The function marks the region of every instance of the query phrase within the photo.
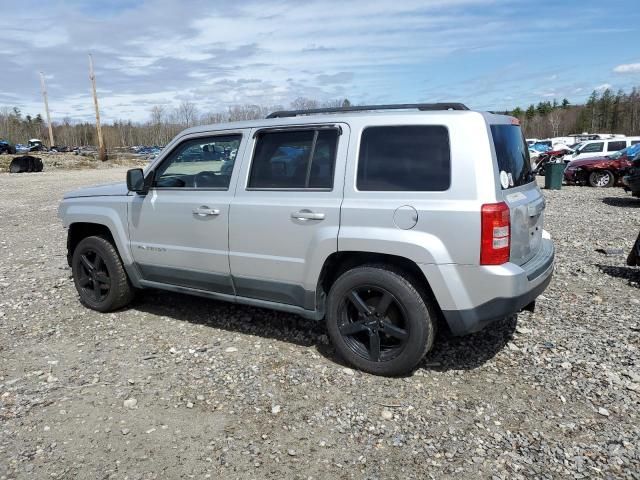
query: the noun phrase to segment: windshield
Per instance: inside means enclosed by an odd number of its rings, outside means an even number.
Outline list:
[[[629,150],[629,147],[626,148],[609,154],[607,156],[612,159],[617,159],[624,155],[626,155],[628,150]]]
[[[503,189],[524,185],[533,181],[533,176],[531,170],[529,152],[520,128],[518,125],[499,124],[490,126],[494,144],[500,176],[500,181]]]

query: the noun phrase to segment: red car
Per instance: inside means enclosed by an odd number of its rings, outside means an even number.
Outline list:
[[[621,181],[624,174],[631,165],[631,161],[639,149],[639,145],[633,145],[624,149],[606,156],[589,158],[571,161],[567,166],[564,173],[564,178],[567,183],[572,184],[588,184],[594,187],[609,187],[617,184],[622,185]]]

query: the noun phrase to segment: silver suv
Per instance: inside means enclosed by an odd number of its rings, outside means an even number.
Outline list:
[[[87,188],[66,194],[58,212],[68,230],[68,259],[82,304],[104,313],[128,305],[136,289],[156,288],[295,313],[310,319],[325,320],[329,336],[340,355],[357,368],[380,375],[398,375],[412,370],[432,347],[439,318],[456,336],[476,332],[492,322],[530,306],[551,280],[555,247],[542,226],[545,202],[531,172],[528,150],[516,118],[471,110],[460,104],[411,104],[277,112],[262,120],[196,127],[181,132],[147,168],[128,170],[126,183]]]

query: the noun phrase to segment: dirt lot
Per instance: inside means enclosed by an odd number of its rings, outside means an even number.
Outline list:
[[[0,176],[0,478],[132,478],[403,478],[640,478],[640,270],[624,267],[624,256],[599,254],[596,249],[613,246],[628,252],[640,227],[640,203],[619,190],[570,187],[548,193],[547,227],[557,241],[557,274],[539,302],[536,314],[523,313],[472,336],[457,339],[441,333],[435,349],[412,376],[395,379],[379,378],[343,367],[335,357],[321,325],[283,314],[162,292],[144,292],[130,309],[102,315],[79,306],[65,259],[65,233],[55,213],[62,192],[81,185],[124,179],[124,169],[62,171]]]

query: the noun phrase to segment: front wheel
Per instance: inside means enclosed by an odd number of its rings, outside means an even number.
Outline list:
[[[611,187],[615,181],[615,177],[611,171],[605,170],[599,171],[594,171],[589,174],[588,181],[590,186],[595,187],[602,188]]]
[[[73,253],[71,264],[74,282],[82,304],[94,310],[102,312],[107,312],[119,309],[130,303],[134,295],[134,291],[129,281],[120,257],[113,244],[105,238],[97,236],[92,236],[84,239],[78,244]]]
[[[424,297],[409,280],[399,273],[383,266],[363,266],[347,271],[338,278],[329,292],[327,308],[327,326],[329,335],[338,353],[350,364],[361,370],[378,375],[392,376],[405,374],[411,371],[432,347],[435,335],[434,315]]]

